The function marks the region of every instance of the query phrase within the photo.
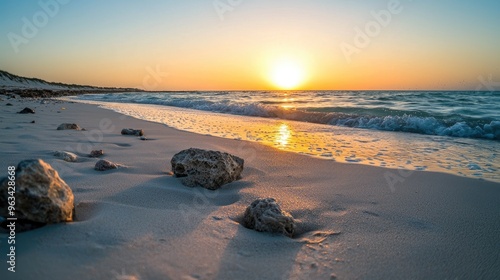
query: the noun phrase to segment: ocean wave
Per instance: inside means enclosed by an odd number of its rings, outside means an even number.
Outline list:
[[[167,99],[161,96],[140,97],[136,95],[88,95],[79,98],[101,101],[152,104],[177,107],[214,112],[238,115],[274,118],[323,124],[347,127],[422,134],[444,136],[500,140],[500,120],[466,118],[456,114],[450,115],[432,115],[421,111],[407,112],[399,110],[383,109],[366,109],[331,107],[321,109],[315,108],[308,110],[300,109],[288,109],[271,104],[253,103],[242,104],[228,100],[211,101],[206,99],[189,99],[180,97]]]

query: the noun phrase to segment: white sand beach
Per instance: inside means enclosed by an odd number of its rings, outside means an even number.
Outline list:
[[[413,172],[333,162],[282,151],[256,143],[212,137],[176,130],[160,124],[139,120],[91,105],[54,101],[43,104],[38,100],[7,99],[3,96],[0,105],[1,152],[0,175],[6,177],[8,166],[17,165],[21,160],[41,158],[55,168],[74,193],[76,218],[74,222],[47,226],[16,234],[16,273],[6,270],[7,239],[5,232],[0,235],[1,260],[0,279],[429,279],[494,279],[500,277],[500,183],[430,172]],[[183,186],[170,172],[170,160],[175,153],[191,147],[228,152],[246,160],[241,179],[214,191]],[[274,197],[297,221],[297,233],[291,238],[253,231],[240,225],[242,215],[248,205],[258,197]],[[93,170],[97,159],[86,156],[93,149],[104,149],[103,158],[125,166],[112,171],[100,172]],[[120,135],[121,128],[139,128],[145,131],[148,140],[142,142],[138,137]],[[79,155],[78,162],[66,162],[54,157],[53,152],[63,150]],[[62,123],[77,123],[87,131],[55,130]],[[33,108],[37,113],[24,115],[16,114],[25,107]],[[386,178],[393,178],[396,183],[390,184]]]

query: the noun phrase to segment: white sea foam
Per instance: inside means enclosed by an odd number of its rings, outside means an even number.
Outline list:
[[[498,159],[497,142],[473,139],[388,132],[286,120],[274,118],[248,117],[158,105],[134,104],[84,101],[100,105],[106,108],[138,118],[165,124],[176,129],[219,137],[257,142],[279,149],[335,161],[412,170],[445,172],[463,176],[479,178],[500,182],[500,163]],[[463,130],[458,124],[453,130],[459,131]]]
[[[472,105],[466,102],[474,102],[464,97],[473,98],[468,95],[457,97],[453,100],[449,95],[457,93],[440,93],[438,101],[435,95],[415,97],[407,93],[402,97],[396,93],[389,95],[382,93],[373,93],[369,95],[358,92],[336,96],[341,93],[330,92],[331,96],[316,92],[296,93],[284,96],[274,92],[191,92],[185,93],[176,92],[172,93],[139,93],[96,95],[87,95],[79,98],[90,100],[163,105],[237,115],[264,117],[366,129],[467,138],[479,138],[493,140],[500,140],[500,118],[496,107],[500,106],[500,94],[490,93],[484,93],[493,104]],[[430,100],[439,109],[428,108]]]

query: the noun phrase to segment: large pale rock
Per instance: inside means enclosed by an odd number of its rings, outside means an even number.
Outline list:
[[[239,179],[244,166],[244,160],[238,157],[223,152],[203,150],[201,149],[191,148],[177,153],[171,160],[172,170],[175,176],[180,177],[182,183],[187,186],[191,187],[200,186],[212,190],[218,189],[223,185]]]
[[[42,160],[38,159],[36,160],[25,160],[19,163],[15,171],[15,217],[19,220],[29,221],[46,224],[73,221],[74,197],[72,191],[69,187],[59,176],[57,172],[47,163]],[[7,217],[11,217],[8,210],[8,203],[9,191],[8,178],[3,178],[0,183],[0,216]]]
[[[56,151],[55,153],[54,151],[54,156],[65,161],[70,162],[76,162],[78,158],[79,157],[75,154],[70,152],[62,151]]]
[[[60,125],[59,125],[57,129],[58,130],[81,130],[83,129],[76,124],[72,123],[73,124],[68,123],[64,123]]]
[[[244,214],[243,225],[248,228],[253,229],[257,231],[264,232],[278,233],[290,237],[292,237],[295,230],[295,223],[293,217],[288,213],[282,210],[274,198],[266,198],[264,199],[257,199],[249,206],[247,208]]]

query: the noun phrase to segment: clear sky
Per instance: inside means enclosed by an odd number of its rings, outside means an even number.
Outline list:
[[[363,1],[341,0],[234,0],[145,1],[117,0],[102,1],[92,0],[60,0],[22,1],[6,0],[0,2],[0,69],[22,76],[36,77],[51,81],[104,86],[138,87],[155,90],[249,90],[286,88],[305,89],[475,89],[479,83],[478,77],[492,77],[494,81],[500,82],[500,0],[471,1],[431,0],[367,0]]]

